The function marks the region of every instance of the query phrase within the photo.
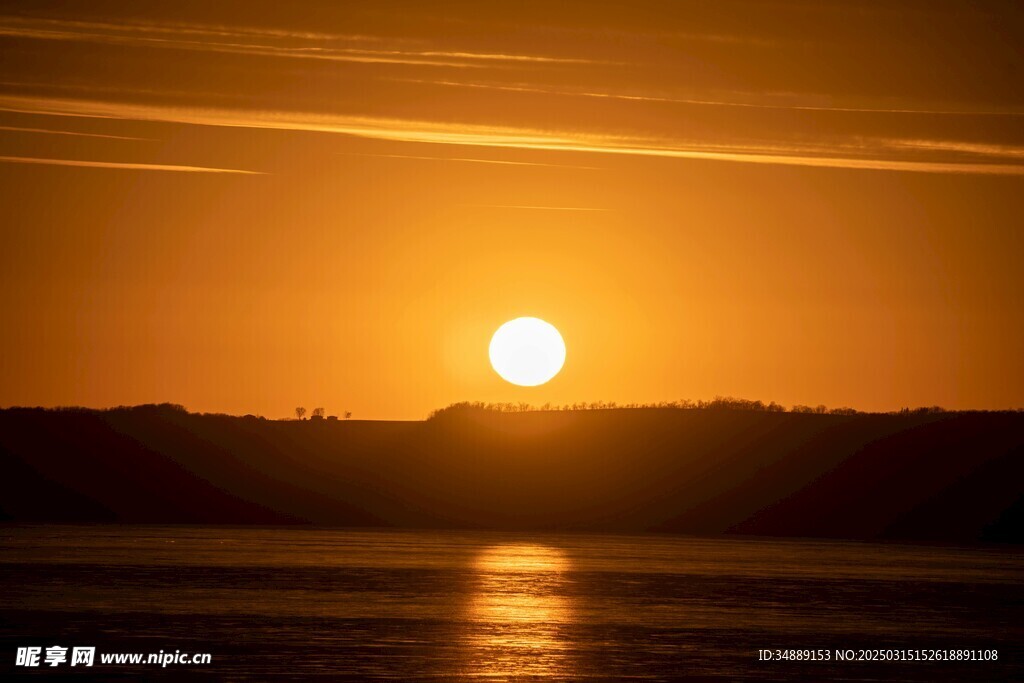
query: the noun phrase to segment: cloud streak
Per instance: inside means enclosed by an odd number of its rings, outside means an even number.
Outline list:
[[[1024,111],[1012,109],[1001,110],[979,109],[961,109],[897,107],[850,107],[744,102],[719,99],[671,97],[652,95],[641,95],[585,90],[570,90],[527,84],[504,84],[434,79],[395,78],[394,81],[399,82],[484,90],[550,95],[560,97],[576,97],[628,101],[747,109],[876,114],[895,114],[953,116],[1024,117]]]
[[[78,42],[121,46],[158,48],[296,59],[459,68],[478,68],[532,64],[608,64],[592,60],[541,55],[493,53],[456,50],[364,47],[366,43],[379,41],[391,45],[400,45],[409,41],[359,35],[338,35],[252,30],[241,31],[201,26],[173,24],[164,25],[132,23],[118,24],[15,17],[0,17],[0,36],[25,39]],[[361,47],[337,45],[352,42],[361,43]],[[263,38],[265,42],[253,42],[253,38]]]
[[[900,149],[936,152],[949,152],[968,155],[974,155],[988,157],[1017,159],[1024,160],[1024,148],[1004,145],[957,141],[908,139],[904,140],[887,141],[888,146]]]
[[[42,128],[22,127],[0,125],[0,131],[20,132],[36,134],[61,135],[80,137],[137,141],[152,141],[152,138],[146,138],[103,134],[74,131],[58,130]]]
[[[562,168],[584,170],[603,170],[599,167],[579,165],[515,161],[457,157],[445,157],[414,155],[344,152],[345,155],[398,159],[460,162],[516,166],[539,167]]]
[[[1002,156],[982,155],[976,160],[959,153],[953,158],[894,157],[901,140],[854,140],[818,145],[780,144],[769,146],[738,143],[718,144],[669,138],[648,138],[579,131],[549,130],[374,117],[286,112],[180,107],[24,96],[0,96],[0,110],[24,113],[123,119],[197,125],[329,133],[379,140],[529,150],[621,155],[643,157],[722,161],[753,164],[892,171],[1002,175],[1024,175],[1024,164],[1019,163],[1018,148],[1008,148]],[[911,149],[916,154],[942,151]],[[957,141],[947,141],[946,145],[957,145]]]
[[[605,212],[611,210],[606,208],[579,207],[557,206],[521,205],[480,204],[460,204],[460,206],[480,208],[490,208],[520,210],[538,210],[561,211],[590,212]]]
[[[208,173],[262,175],[262,172],[234,169],[181,165],[99,161],[9,156],[0,156],[0,162],[41,165],[49,165],[73,167],[136,170],[199,173]]]
[[[0,16],[0,25],[13,29],[20,28],[27,29],[31,28],[100,33],[133,33],[158,36],[183,35],[198,37],[234,38],[295,39],[315,41],[345,41],[375,42],[382,39],[378,36],[355,34],[344,34],[251,27],[204,25],[180,22],[150,22],[129,20],[121,22],[111,22],[20,16]]]

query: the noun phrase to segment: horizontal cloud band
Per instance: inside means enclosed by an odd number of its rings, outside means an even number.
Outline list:
[[[299,112],[201,108],[78,99],[25,96],[0,96],[0,110],[36,114],[145,121],[198,125],[332,133],[380,140],[485,147],[723,161],[746,163],[913,172],[1024,175],[1021,149],[1005,146],[969,146],[957,141],[929,141],[893,139],[857,140],[842,144],[753,146],[749,145],[708,145],[697,141],[631,137],[580,131],[553,131],[499,126]],[[898,153],[957,153],[957,158],[944,159],[894,158]],[[971,151],[978,160],[964,160],[962,153]]]

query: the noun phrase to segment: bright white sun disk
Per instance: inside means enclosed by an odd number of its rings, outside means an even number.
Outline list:
[[[492,338],[489,349],[490,361],[496,372],[506,381],[521,386],[536,386],[547,382],[559,372],[564,364],[566,355],[565,344],[558,330],[550,323],[534,317],[522,317],[507,322],[498,329]]]

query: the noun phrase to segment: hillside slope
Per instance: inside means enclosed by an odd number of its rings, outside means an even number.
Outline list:
[[[1024,413],[956,413],[913,415],[820,415],[737,410],[630,409],[506,414],[481,411],[447,414],[426,422],[278,421],[188,413],[170,408],[150,406],[106,411],[53,411],[18,409],[0,410],[0,518],[18,522],[293,523],[357,526],[544,528],[901,539],[1024,542]]]

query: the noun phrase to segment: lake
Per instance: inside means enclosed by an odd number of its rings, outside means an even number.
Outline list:
[[[95,666],[11,667],[13,673],[39,676],[60,670],[70,680],[174,676],[231,680],[719,680],[1024,680],[1024,552],[1014,547],[963,548],[740,538],[454,531],[337,530],[296,528],[7,526],[0,528],[0,636],[7,668],[21,646],[96,646]],[[211,654],[211,664],[102,664],[100,654],[176,652]],[[836,649],[868,657],[939,657],[932,651],[971,650],[976,661],[836,661]],[[798,649],[801,662],[777,657]],[[983,660],[994,649],[997,661]]]

